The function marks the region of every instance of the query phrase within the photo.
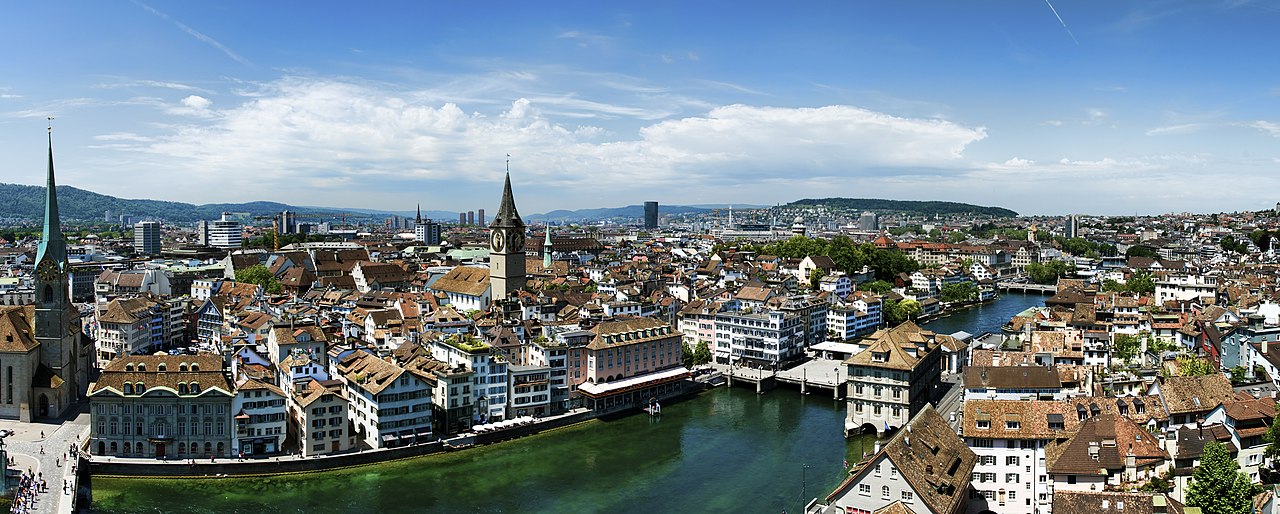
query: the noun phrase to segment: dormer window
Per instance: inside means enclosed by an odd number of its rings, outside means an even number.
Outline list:
[[[167,367],[165,363],[159,363],[157,367],[159,372],[165,372]]]
[[[137,366],[137,371],[141,372],[145,372],[146,368],[145,363],[139,363]]]
[[[199,370],[199,365],[196,363],[192,363],[190,367],[190,371],[194,372],[198,372]]]
[[[178,391],[180,395],[186,395],[188,392],[188,388],[186,383],[179,383],[178,386]]]
[[[1020,421],[1012,420],[1006,420],[1006,429],[1011,430],[1016,430],[1020,429]]]
[[[190,385],[190,393],[193,394],[199,394],[200,390],[200,386],[198,382],[192,382]]]
[[[130,383],[126,383],[124,384],[123,385],[123,390],[124,394],[133,394],[133,385]]]
[[[188,371],[188,367],[186,363],[184,362],[179,364],[179,370],[180,372],[184,372]]]
[[[129,363],[125,365],[125,371],[128,372],[133,372],[134,370],[134,365],[131,363]]]
[[[976,424],[976,428],[981,430],[985,430],[990,429],[990,420],[977,420]]]
[[[135,387],[137,394],[142,394],[146,391],[146,387],[144,382],[138,382]]]

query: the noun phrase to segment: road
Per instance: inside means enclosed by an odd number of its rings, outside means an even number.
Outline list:
[[[30,473],[44,480],[47,485],[47,490],[36,494],[34,506],[29,513],[72,513],[73,495],[76,491],[76,485],[68,489],[64,484],[74,484],[74,466],[76,459],[72,458],[68,466],[68,453],[78,441],[82,441],[89,436],[89,413],[77,412],[65,421],[61,419],[26,423],[10,420],[0,420],[0,430],[10,430],[14,432],[4,439],[4,444],[13,463],[9,468],[23,473]]]
[[[944,373],[942,379],[942,388],[941,397],[935,405],[939,413],[951,424],[953,428],[959,428],[960,418],[962,414],[962,405],[963,387],[961,375]],[[953,423],[951,416],[952,411],[956,413],[956,418]]]

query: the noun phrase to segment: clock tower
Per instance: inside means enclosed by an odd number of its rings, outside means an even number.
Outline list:
[[[39,365],[32,382],[33,393],[37,399],[35,416],[57,416],[70,407],[87,388],[87,352],[82,346],[81,332],[82,328],[79,313],[70,301],[66,243],[60,227],[50,132],[49,155],[47,177],[46,205],[42,234],[37,250],[35,274],[34,338],[39,344]]]
[[[524,237],[525,225],[519,215],[513,198],[509,173],[506,176],[502,199],[498,211],[490,225],[490,275],[491,295],[494,302],[508,299],[516,292],[524,288],[526,279],[526,257],[524,247]]]

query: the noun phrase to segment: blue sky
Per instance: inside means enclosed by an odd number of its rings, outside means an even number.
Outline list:
[[[262,200],[341,207],[460,210],[496,209],[506,153],[510,154],[513,184],[521,211],[629,205],[652,199],[665,204],[733,203],[772,204],[807,197],[837,196],[960,201],[1008,207],[1025,214],[1211,212],[1271,208],[1280,195],[1280,74],[1275,69],[1280,7],[1261,1],[1038,2],[1034,0],[953,2],[187,2],[144,1],[20,2],[0,6],[0,182],[43,183],[45,116],[55,116],[55,148],[60,183],[118,196],[206,203]]]

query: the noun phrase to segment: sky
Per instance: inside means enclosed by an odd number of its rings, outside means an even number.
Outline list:
[[[1280,200],[1280,29],[1280,6],[1270,1],[897,1],[399,2],[106,0],[4,3],[0,16],[0,183],[44,184],[47,116],[52,116],[58,183],[116,196],[202,203],[266,200],[302,205],[400,210],[496,210],[508,164],[519,209],[525,213],[638,204],[771,204],[829,196],[954,201],[1006,207],[1027,215],[1078,213],[1123,215],[1268,209]]]

